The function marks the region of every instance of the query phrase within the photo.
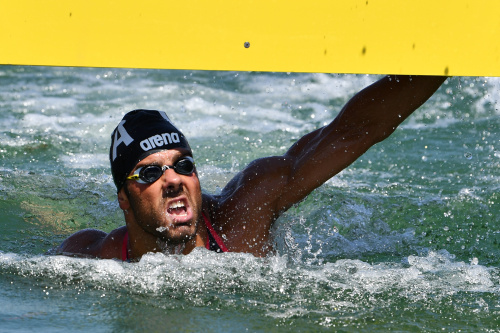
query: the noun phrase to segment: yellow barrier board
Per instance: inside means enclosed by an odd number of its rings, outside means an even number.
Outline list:
[[[500,0],[314,0],[310,1],[284,0],[176,0],[0,0],[0,64],[12,64],[64,66],[113,67],[258,71],[390,74],[424,74],[472,76],[500,76]]]

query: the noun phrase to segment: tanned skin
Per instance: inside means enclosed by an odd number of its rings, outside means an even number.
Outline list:
[[[219,195],[202,194],[199,181],[196,172],[188,176],[178,174],[169,168],[160,179],[151,184],[140,184],[130,179],[118,193],[119,204],[124,213],[126,226],[114,230],[108,234],[94,229],[86,229],[73,234],[59,247],[58,252],[65,254],[120,259],[125,231],[129,232],[129,245],[128,252],[131,259],[138,259],[147,252],[189,253],[196,247],[205,247],[208,236],[202,220],[202,212],[209,218],[214,228],[223,239],[229,251],[251,253],[256,256],[263,256],[272,251],[270,232],[272,225],[281,214],[304,198],[315,189],[348,166],[375,144],[384,140],[410,115],[431,97],[447,77],[413,76],[387,76],[364,89],[350,99],[331,123],[302,137],[283,155],[263,158],[253,161],[227,184]],[[153,154],[140,162],[134,170],[146,164],[170,165],[190,152],[180,149],[173,149]],[[173,203],[182,207],[171,209]]]

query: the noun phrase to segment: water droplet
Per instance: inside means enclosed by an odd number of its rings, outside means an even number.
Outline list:
[[[472,153],[468,152],[467,151],[464,155],[465,158],[469,160],[473,159],[472,158]]]

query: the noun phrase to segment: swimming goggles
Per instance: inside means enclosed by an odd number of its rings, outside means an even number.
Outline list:
[[[189,175],[194,172],[195,166],[194,159],[188,156],[182,158],[170,166],[166,165],[165,166],[151,165],[144,166],[137,169],[134,174],[126,178],[128,180],[134,180],[142,184],[150,184],[154,182],[160,178],[167,169],[173,169],[177,173],[183,175]]]

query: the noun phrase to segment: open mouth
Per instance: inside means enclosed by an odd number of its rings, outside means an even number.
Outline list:
[[[175,216],[187,216],[188,212],[187,213],[187,208],[184,202],[180,200],[178,201],[172,202],[169,206],[167,210],[168,214]]]

